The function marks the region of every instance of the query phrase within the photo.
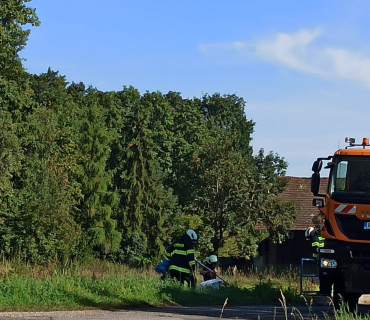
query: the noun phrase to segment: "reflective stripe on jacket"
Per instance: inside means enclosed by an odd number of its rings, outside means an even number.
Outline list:
[[[170,265],[169,270],[176,270],[180,272],[189,274],[195,270],[195,254],[194,256],[195,251],[192,242],[190,238],[186,233],[180,239],[172,244],[167,250],[166,255],[170,260]]]
[[[324,238],[320,236],[315,236],[311,245],[312,247],[313,255],[312,253],[313,258],[316,258],[317,260],[318,256],[319,248],[323,248],[325,244],[325,238]]]

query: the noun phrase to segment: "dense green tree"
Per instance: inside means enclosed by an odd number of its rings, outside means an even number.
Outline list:
[[[34,9],[30,8],[24,4],[30,0],[8,0],[6,1],[0,1],[0,108],[12,112],[13,118],[17,119],[22,116],[22,112],[25,108],[29,108],[31,104],[30,96],[31,92],[29,87],[28,76],[22,64],[22,60],[18,54],[25,46],[31,30],[24,30],[23,26],[29,24],[33,26],[39,26],[39,21]]]
[[[224,129],[236,133],[235,138],[233,141],[233,147],[246,156],[251,156],[252,150],[250,143],[252,139],[251,137],[254,127],[254,122],[246,119],[245,112],[245,106],[246,104],[243,98],[239,97],[234,94],[221,96],[219,93],[214,93],[216,94],[203,96],[202,99],[196,99],[201,106],[201,110],[207,123],[208,127],[211,132],[217,128]]]
[[[79,150],[76,146],[76,107],[71,97],[67,94],[65,77],[59,75],[49,69],[47,73],[31,77],[30,86],[32,90],[33,109],[26,116],[25,121],[20,124],[21,131],[19,135],[24,156],[21,169],[14,181],[21,203],[20,210],[17,223],[13,223],[13,231],[17,236],[12,247],[22,251],[22,255],[30,261],[44,262],[51,258],[67,258],[77,253],[78,243],[82,240],[80,226],[75,223],[73,207],[75,208],[81,196],[79,185],[71,177],[79,171],[78,161],[80,156]]]
[[[166,183],[168,177],[172,175],[173,171],[173,160],[175,137],[173,131],[173,123],[174,111],[172,107],[168,102],[167,98],[159,92],[146,92],[142,97],[141,102],[142,110],[152,111],[149,115],[148,136],[151,135],[150,147],[150,152],[154,151],[153,155],[155,160],[151,169],[153,182],[149,182],[154,191],[149,190],[149,201],[148,212],[145,216],[145,222],[142,227],[146,231],[147,237],[147,241],[152,247],[153,254],[157,255],[163,252],[163,245],[171,240],[171,237],[176,230],[180,216],[177,196],[173,194],[173,190],[171,186]]]
[[[14,231],[17,236],[12,244],[15,249],[21,251],[23,257],[32,262],[45,262],[51,259],[67,259],[76,254],[77,245],[81,237],[80,226],[77,225],[71,212],[71,207],[76,206],[79,195],[79,189],[69,177],[71,169],[74,165],[73,152],[69,153],[66,144],[61,144],[61,140],[65,134],[65,130],[58,122],[58,118],[52,109],[47,109],[40,107],[27,117],[27,134],[22,139],[22,148],[26,149],[26,156],[22,165],[22,171],[19,178],[19,196],[22,201],[21,213],[17,220],[12,222]],[[70,144],[70,151],[75,148]]]
[[[117,92],[111,92],[99,93],[100,103],[106,111],[106,122],[107,128],[111,131],[113,135],[110,147],[111,152],[107,162],[107,170],[112,171],[112,184],[110,191],[118,193],[118,204],[113,208],[114,212],[114,216],[117,222],[117,229],[122,235],[120,247],[118,251],[111,257],[114,259],[126,262],[131,258],[138,256],[145,250],[142,244],[141,237],[134,232],[128,237],[125,225],[131,223],[125,220],[125,201],[123,196],[127,187],[125,178],[127,165],[127,142],[125,138],[130,130],[130,124],[126,119],[131,115],[133,106],[140,101],[140,93],[132,87],[125,88],[121,91]]]
[[[226,241],[232,241],[238,249],[233,251],[233,254],[248,255],[255,253],[257,237],[255,228],[258,223],[264,224],[272,236],[279,238],[285,235],[294,217],[294,208],[290,203],[286,203],[277,196],[284,190],[283,176],[286,168],[286,163],[277,156],[269,155],[265,158],[262,151],[258,157],[253,157],[250,142],[254,124],[246,119],[244,112],[244,101],[234,95],[221,97],[217,94],[213,96],[205,96],[203,100],[198,102],[204,115],[203,120],[207,127],[207,132],[201,141],[202,145],[199,149],[199,153],[194,157],[197,161],[193,163],[189,162],[191,175],[193,199],[187,203],[186,208],[201,219],[200,229],[202,236],[200,250],[205,253],[211,251],[217,252],[222,248]]]
[[[197,174],[198,164],[200,160],[199,155],[202,151],[203,147],[208,140],[209,130],[208,130],[202,109],[201,103],[197,100],[183,99],[179,93],[169,92],[165,97],[170,104],[173,115],[173,130],[174,142],[172,148],[172,173],[168,175],[167,183],[173,188],[174,192],[178,197],[179,205],[185,208],[187,204],[192,202],[197,192],[201,187],[199,178]],[[190,226],[197,229],[198,224]],[[179,229],[183,231],[184,227]]]
[[[266,156],[261,148],[258,153],[254,158],[255,172],[253,179],[254,183],[253,194],[251,209],[254,210],[258,219],[257,221],[265,226],[271,237],[274,241],[280,242],[286,240],[290,235],[289,231],[296,219],[297,209],[293,201],[285,201],[279,196],[286,188],[288,181],[285,177],[287,166],[285,160],[278,155],[270,151]]]
[[[120,195],[121,203],[117,212],[119,216],[118,221],[119,229],[123,236],[122,249],[126,258],[135,258],[156,256],[163,251],[163,242],[171,235],[168,231],[173,225],[177,211],[176,204],[176,198],[172,194],[172,190],[164,184],[166,176],[171,170],[171,133],[169,129],[171,125],[171,113],[170,106],[160,93],[145,93],[142,98],[138,91],[131,87],[117,93],[122,105],[118,108],[116,104],[111,112],[119,116],[121,128],[117,128],[119,139],[119,145],[113,147],[110,163],[115,165],[115,183]],[[117,123],[112,117],[110,121]]]
[[[106,113],[99,102],[99,94],[95,89],[89,88],[85,97],[80,107],[81,131],[79,137],[79,145],[82,155],[82,159],[81,163],[83,170],[81,177],[81,189],[83,197],[79,206],[80,212],[78,220],[82,228],[86,233],[88,243],[96,250],[100,253],[106,253],[118,250],[121,238],[121,234],[116,230],[117,223],[113,218],[113,209],[116,205],[118,201],[118,196],[116,192],[111,190],[112,180],[112,172],[107,169],[107,161],[110,155],[110,145],[114,136],[111,132],[107,130],[105,119]]]
[[[23,67],[19,53],[25,46],[30,30],[24,30],[23,26],[27,24],[36,26],[40,23],[34,9],[28,8],[23,3],[27,1],[13,0],[7,1],[0,1],[0,120],[0,191],[0,231],[1,237],[0,246],[5,252],[9,252],[11,248],[10,242],[15,236],[12,228],[13,226],[9,219],[13,221],[17,220],[21,203],[16,185],[16,180],[22,167],[21,162],[23,158],[21,145],[19,140],[20,122],[25,113],[23,112],[25,108],[29,108],[32,104],[31,96],[32,92],[29,86],[28,75]]]
[[[9,254],[12,248],[12,243],[16,236],[13,231],[14,224],[19,217],[19,209],[21,202],[18,191],[14,186],[14,175],[19,173],[21,168],[22,154],[22,150],[19,142],[17,128],[13,123],[10,113],[4,110],[0,110],[0,249],[5,253]]]
[[[29,24],[33,26],[38,26],[40,23],[36,14],[36,10],[25,5],[25,3],[30,2],[30,0],[8,0],[0,2],[0,35],[1,33],[0,42],[1,46],[0,47],[0,68],[2,76],[6,75],[8,79],[15,78],[17,71],[24,73],[23,67],[18,53],[25,47],[30,31],[29,29],[24,30],[22,26]]]
[[[253,169],[250,159],[244,157],[238,150],[234,148],[236,137],[225,130],[220,130],[220,136],[211,140],[208,145],[204,147],[203,153],[199,155],[200,159],[197,172],[201,186],[192,202],[188,204],[188,209],[201,217],[202,222],[201,231],[203,238],[201,241],[201,250],[218,252],[223,245],[225,240],[231,237],[238,238],[240,242],[245,242],[239,248],[239,255],[250,253],[250,248],[252,244],[247,240],[253,237],[242,232],[247,223],[252,226],[256,224],[254,217],[250,216],[249,205],[247,198],[251,187],[249,178]]]

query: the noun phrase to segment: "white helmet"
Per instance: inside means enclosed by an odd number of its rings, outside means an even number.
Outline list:
[[[197,235],[194,230],[190,229],[189,228],[186,232],[187,235],[189,236],[193,243],[196,243],[198,239]]]
[[[217,263],[218,260],[216,255],[210,255],[207,259],[207,263],[211,264],[213,263]]]
[[[310,238],[310,234],[316,229],[312,227],[308,227],[310,228],[307,228],[305,232],[305,236],[306,240],[309,240]]]

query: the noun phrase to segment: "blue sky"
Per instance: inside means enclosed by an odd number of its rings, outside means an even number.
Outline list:
[[[339,147],[345,147],[345,136],[355,137],[358,143],[365,137],[370,137],[369,115],[370,111],[370,2],[366,0],[254,0],[208,1],[202,0],[33,0],[27,4],[35,9],[41,21],[41,27],[32,28],[28,43],[21,55],[27,60],[23,63],[29,72],[37,74],[46,72],[48,67],[66,76],[69,82],[82,82],[103,91],[119,91],[124,86],[133,86],[143,93],[147,91],[179,91],[184,98],[200,97],[207,93],[235,94],[246,101],[245,116],[255,122],[252,145],[255,153],[261,148],[278,154],[288,162],[287,176],[311,177],[311,165],[316,158],[332,154]]]

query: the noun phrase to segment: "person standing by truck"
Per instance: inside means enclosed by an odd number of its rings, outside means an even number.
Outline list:
[[[325,269],[320,267],[319,254],[319,249],[324,247],[325,243],[325,238],[322,237],[317,229],[313,227],[308,227],[305,232],[305,236],[306,240],[311,240],[312,257],[317,260],[319,267],[319,279],[320,285],[319,294],[331,296],[331,289],[333,282],[330,276]]]

